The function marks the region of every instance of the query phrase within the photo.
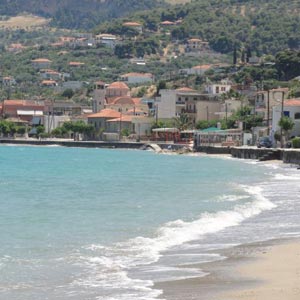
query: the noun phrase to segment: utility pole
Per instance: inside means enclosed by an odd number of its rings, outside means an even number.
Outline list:
[[[281,119],[283,118],[284,114],[284,96],[285,94],[283,90],[282,92],[281,107]],[[280,136],[281,148],[283,148],[283,129],[281,125]]]
[[[269,129],[270,125],[269,127],[270,117],[270,92],[268,87],[267,92],[267,133],[269,137],[270,133],[270,127]]]

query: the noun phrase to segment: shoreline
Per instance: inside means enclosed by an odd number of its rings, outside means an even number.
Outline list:
[[[191,153],[195,153],[211,155],[228,155],[234,158],[255,160],[262,161],[278,160],[284,163],[288,163],[300,166],[300,149],[271,149],[265,148],[243,147],[222,147],[214,146],[198,148],[191,152],[186,151],[187,144],[162,143],[153,141],[144,141],[140,142],[130,141],[118,141],[114,142],[100,141],[75,141],[58,139],[54,140],[44,140],[22,139],[6,139],[0,138],[0,145],[23,145],[44,146],[59,145],[57,146],[70,147],[95,148],[118,149],[126,149],[145,150],[148,146],[157,152],[157,146],[163,150],[169,150],[169,146],[173,149],[170,153],[184,154]]]
[[[296,300],[300,299],[300,237],[293,238],[285,238],[240,245],[214,252],[227,257],[223,260],[188,266],[198,268],[209,275],[202,277],[167,282],[155,283],[154,288],[164,291],[160,296],[160,299],[171,300],[184,300],[188,299],[199,300],[264,300],[268,299],[277,300]]]

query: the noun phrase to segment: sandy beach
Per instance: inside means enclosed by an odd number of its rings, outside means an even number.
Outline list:
[[[184,300],[188,299],[201,300],[264,300],[268,299],[277,300],[300,300],[300,240],[291,241],[277,240],[263,243],[257,243],[248,245],[244,245],[224,250],[222,254],[229,258],[221,261],[211,263],[203,264],[199,267],[204,271],[210,274],[202,278],[197,278],[179,281],[157,284],[156,287],[162,289],[165,293],[160,297],[169,300]]]

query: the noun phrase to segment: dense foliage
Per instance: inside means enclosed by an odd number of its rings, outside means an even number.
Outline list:
[[[66,0],[62,1],[56,0],[2,0],[0,3],[0,15],[16,15],[19,13],[26,12],[48,17],[53,19],[52,24],[56,26],[73,29],[77,28],[86,29],[91,28],[104,21],[123,16],[131,12],[135,12],[141,10],[147,10],[162,5],[161,1],[157,0],[118,0],[100,1],[88,0],[84,1],[76,0]]]

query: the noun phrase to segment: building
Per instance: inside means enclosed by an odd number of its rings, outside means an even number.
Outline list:
[[[151,83],[154,81],[154,77],[153,74],[149,73],[136,73],[132,72],[134,73],[129,73],[121,75],[120,78],[120,79],[128,84],[136,84]]]
[[[41,86],[44,87],[56,87],[58,85],[56,81],[54,80],[44,80],[41,82]]]
[[[123,27],[126,27],[131,28],[135,30],[140,34],[143,32],[143,27],[141,23],[137,22],[125,22],[124,24],[123,22]]]
[[[120,118],[121,116],[121,112],[116,111],[112,109],[104,109],[99,112],[89,115],[88,116],[88,124],[93,124],[96,129],[97,130],[101,129],[104,131],[106,131],[107,127],[107,121],[113,119]]]
[[[100,34],[95,37],[95,38],[97,45],[102,44],[108,47],[113,49],[116,46],[117,42],[117,37],[115,35],[109,34]]]
[[[197,52],[207,50],[209,49],[209,43],[198,38],[191,38],[193,39],[189,39],[187,42],[185,49],[186,52]]]
[[[114,98],[119,97],[130,96],[130,90],[128,86],[123,82],[114,82],[110,84],[109,84],[107,88],[106,89],[106,96],[108,104],[109,102],[114,100]]]
[[[93,113],[96,113],[105,108],[106,101],[105,97],[106,93],[105,87],[106,89],[106,85],[105,83],[101,81],[98,81],[94,83],[93,100]]]
[[[16,83],[15,79],[11,76],[5,76],[7,77],[3,77],[2,80],[2,85],[5,87],[15,85]]]
[[[285,116],[290,117],[293,121],[295,123],[294,127],[290,133],[290,136],[300,136],[300,98],[298,99],[288,99],[283,101],[283,103],[280,103],[273,107],[272,116],[272,131],[273,135],[276,132],[280,132],[280,127],[278,124],[280,120],[282,114]]]
[[[204,73],[212,68],[212,65],[199,65],[191,68],[182,69],[178,72],[181,74],[192,75],[197,75],[201,76],[205,74]]]
[[[227,93],[231,90],[232,84],[229,82],[224,80],[219,83],[215,83],[206,85],[205,88],[206,92],[211,95],[219,95]]]
[[[221,103],[217,101],[215,97],[211,97],[206,94],[202,94],[195,90],[186,87],[175,90],[165,90],[167,89],[160,90],[160,95],[156,99],[155,103],[156,109],[155,115],[156,119],[171,119],[175,117],[178,117],[182,114],[187,114],[189,117],[191,122],[194,124],[200,120],[206,120],[219,119],[218,113],[221,109]]]
[[[33,67],[37,69],[48,69],[50,67],[51,61],[51,60],[44,58],[37,58],[39,59],[35,59],[31,61]]]
[[[2,116],[6,118],[17,118],[17,119],[30,122],[35,116],[42,117],[45,109],[45,106],[43,102],[39,102],[31,100],[4,100],[2,104]]]

